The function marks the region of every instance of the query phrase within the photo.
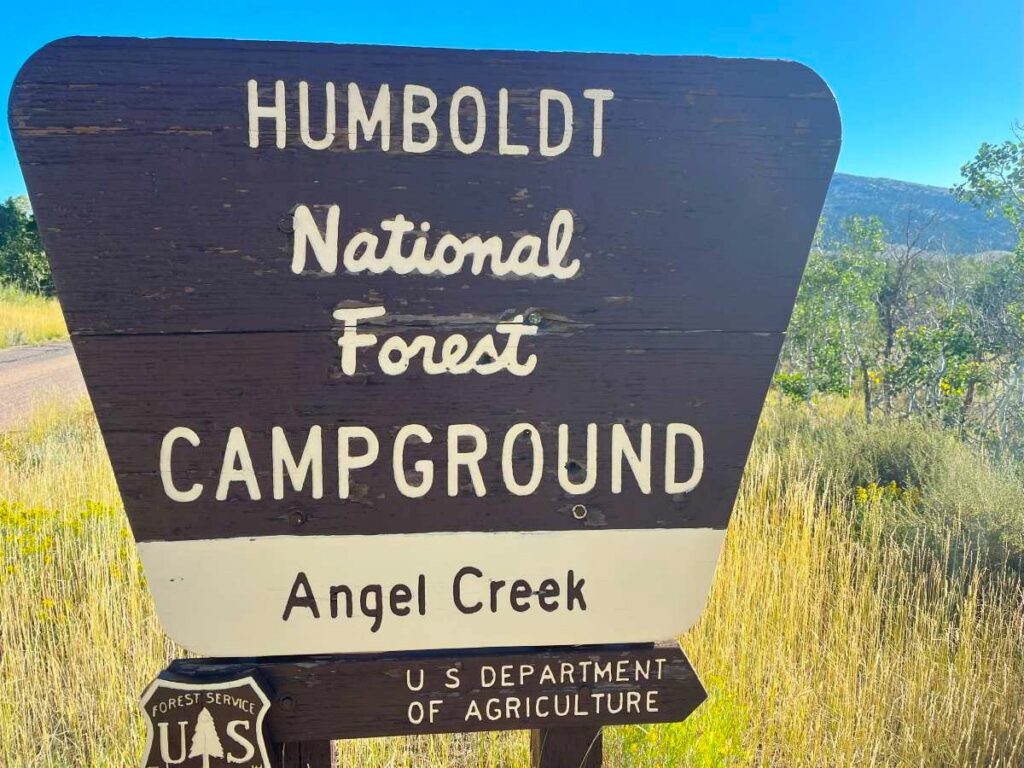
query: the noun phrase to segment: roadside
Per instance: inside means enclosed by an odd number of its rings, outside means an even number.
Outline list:
[[[60,306],[56,299],[24,292],[10,286],[0,285],[0,350],[17,346],[67,340],[68,336]]]
[[[85,385],[70,342],[65,341],[29,346],[22,346],[0,349],[0,431],[15,428],[28,417],[37,406],[49,400],[58,399],[66,401],[76,399],[86,394]]]

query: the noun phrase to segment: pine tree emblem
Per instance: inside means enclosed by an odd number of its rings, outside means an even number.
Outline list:
[[[203,768],[210,768],[210,757],[222,758],[224,754],[223,748],[216,730],[215,724],[212,715],[205,706],[199,713],[196,724],[188,757],[203,757]]]

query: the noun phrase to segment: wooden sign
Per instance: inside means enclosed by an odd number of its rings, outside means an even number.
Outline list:
[[[161,677],[179,683],[244,676],[255,668],[275,693],[266,724],[274,743],[437,733],[555,728],[683,721],[707,696],[677,643],[656,646],[571,648],[381,655],[346,657],[305,657],[256,660],[178,659]]]
[[[172,765],[184,768],[208,768],[212,765],[232,765],[241,768],[271,768],[274,764],[265,737],[265,719],[270,707],[270,698],[251,673],[238,678],[199,682],[180,682],[157,677],[142,695],[141,706],[148,731],[141,768],[167,768]]]
[[[831,92],[813,72],[795,63],[711,58],[466,51],[225,41],[76,38],[56,42],[35,55],[17,76],[9,118],[55,281],[163,625],[174,639],[203,654],[235,656],[637,642],[673,637],[695,623],[705,602],[747,455],[839,148],[839,119]]]

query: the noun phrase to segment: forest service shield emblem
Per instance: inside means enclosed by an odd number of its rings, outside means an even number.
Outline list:
[[[179,682],[157,678],[147,689],[140,700],[147,727],[147,741],[141,768],[218,768],[229,766],[233,768],[272,768],[264,733],[264,720],[271,701],[251,675],[222,682],[196,683]]]

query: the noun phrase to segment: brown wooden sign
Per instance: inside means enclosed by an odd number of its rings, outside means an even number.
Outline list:
[[[812,71],[790,62],[673,57],[466,51],[225,41],[77,38],[55,42],[31,58],[17,78],[10,104],[10,123],[64,310],[165,630],[189,648],[213,655],[258,655],[651,641],[687,630],[703,608],[744,464],[839,147],[839,117],[830,91]]]
[[[390,655],[336,656],[238,660],[186,659],[176,660],[160,678],[175,684],[202,684],[205,679],[221,680],[242,677],[256,670],[274,693],[267,721],[269,738],[276,743],[451,732],[465,732],[681,721],[702,703],[706,694],[677,643],[656,646],[568,648]]]

